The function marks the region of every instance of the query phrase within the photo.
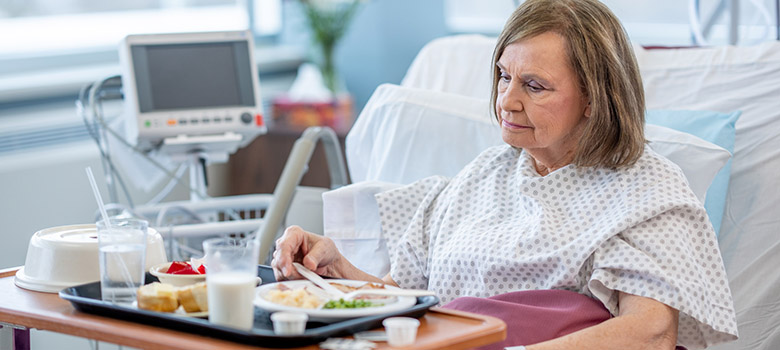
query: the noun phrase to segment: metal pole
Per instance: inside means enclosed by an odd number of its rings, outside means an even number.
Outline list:
[[[286,163],[273,194],[273,201],[263,217],[264,221],[257,233],[256,239],[260,242],[259,263],[265,262],[283,223],[284,218],[288,210],[301,179],[308,169],[308,165],[317,142],[322,141],[326,154],[326,158],[330,174],[332,188],[337,188],[348,184],[346,169],[338,138],[333,130],[327,127],[309,127],[295,143]]]
[[[740,13],[739,8],[739,0],[730,0],[729,5],[730,20],[729,21],[729,45],[736,45],[738,41],[739,35],[739,17]]]

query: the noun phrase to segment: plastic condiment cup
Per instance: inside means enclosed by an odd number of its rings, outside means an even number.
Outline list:
[[[270,317],[272,321],[275,334],[280,335],[298,335],[304,333],[308,318],[307,314],[299,312],[290,312],[282,311],[273,313]]]
[[[384,320],[382,323],[385,328],[387,335],[387,341],[390,346],[397,347],[413,344],[416,338],[418,328],[420,323],[418,319],[407,317],[392,317]]]

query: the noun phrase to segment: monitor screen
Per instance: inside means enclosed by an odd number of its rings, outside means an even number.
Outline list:
[[[237,106],[255,106],[254,96],[247,42],[243,41],[198,43],[188,44],[151,44],[130,46],[138,96],[140,113],[171,110]]]

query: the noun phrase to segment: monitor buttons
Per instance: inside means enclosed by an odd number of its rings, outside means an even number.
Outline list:
[[[243,112],[240,117],[241,121],[245,124],[249,124],[253,122],[253,117],[250,113],[246,112]]]

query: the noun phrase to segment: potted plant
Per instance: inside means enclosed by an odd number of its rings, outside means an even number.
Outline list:
[[[303,8],[310,27],[313,40],[318,49],[318,65],[321,71],[324,83],[329,90],[336,96],[342,88],[334,62],[334,49],[345,33],[351,19],[358,8],[359,0],[302,0]]]

